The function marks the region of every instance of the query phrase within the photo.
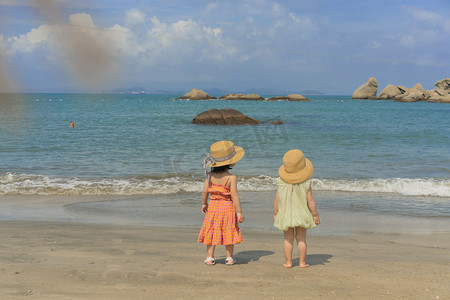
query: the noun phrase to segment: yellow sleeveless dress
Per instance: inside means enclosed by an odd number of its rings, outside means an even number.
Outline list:
[[[302,183],[290,184],[285,182],[278,177],[277,184],[279,198],[278,203],[278,211],[273,225],[280,230],[285,231],[292,227],[298,227],[298,226],[309,229],[316,226],[314,222],[312,214],[309,209],[307,203],[307,194],[311,184],[311,180],[309,179]]]

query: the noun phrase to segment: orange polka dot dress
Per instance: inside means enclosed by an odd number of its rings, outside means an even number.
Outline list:
[[[222,185],[210,183],[208,191],[210,196],[210,200],[201,230],[197,241],[207,245],[226,245],[237,244],[243,242],[242,234],[238,225],[238,222],[234,206],[231,196],[230,188],[226,187],[226,183]]]

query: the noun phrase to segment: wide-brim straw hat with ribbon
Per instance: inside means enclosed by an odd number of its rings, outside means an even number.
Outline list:
[[[210,153],[207,153],[205,158],[203,162],[203,167],[205,170],[206,175],[208,175],[207,166],[212,167],[217,167],[234,164],[235,163],[242,159],[245,153],[244,148],[237,146],[236,147],[232,141],[220,141],[211,145],[210,149]]]
[[[279,169],[279,175],[282,180],[287,183],[293,184],[303,182],[311,178],[314,169],[311,161],[306,158],[301,150],[294,149],[289,151],[284,155],[283,160],[283,165]]]
[[[210,150],[210,156],[215,161],[209,164],[210,167],[216,167],[228,165],[235,163],[242,159],[245,153],[244,148],[237,146],[236,147],[232,141],[220,141],[211,145]]]

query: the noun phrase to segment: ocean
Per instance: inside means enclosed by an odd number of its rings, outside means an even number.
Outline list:
[[[345,216],[347,212],[375,214],[379,216],[408,217],[438,220],[450,225],[450,105],[424,102],[404,103],[382,100],[354,100],[349,96],[308,96],[310,102],[209,100],[205,101],[174,100],[180,95],[27,94],[23,95],[0,95],[0,195],[81,196],[123,196],[124,200],[115,200],[116,210],[109,214],[142,215],[142,221],[156,211],[154,203],[166,203],[172,199],[196,209],[202,199],[195,200],[202,188],[204,177],[201,163],[211,144],[220,140],[230,140],[245,149],[245,157],[231,170],[238,178],[238,190],[247,196],[242,205],[258,210],[263,201],[270,212],[276,186],[277,172],[285,152],[295,148],[301,149],[314,165],[313,188],[318,206],[329,214]],[[233,108],[252,118],[265,121],[281,120],[283,125],[231,126],[194,125],[190,123],[197,114],[213,108]],[[81,214],[94,204],[85,203],[66,208]],[[75,128],[68,127],[71,121],[75,122]],[[258,204],[260,198],[266,199]],[[9,218],[3,214],[0,218]]]

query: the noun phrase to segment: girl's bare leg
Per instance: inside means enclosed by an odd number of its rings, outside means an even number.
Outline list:
[[[284,231],[284,248],[285,260],[285,264],[282,265],[287,268],[291,268],[293,263],[292,262],[292,255],[294,236],[294,228],[289,228],[288,230]]]
[[[215,246],[216,245],[207,245],[207,256],[210,257],[214,258]]]
[[[234,248],[234,244],[230,245],[225,245],[226,252],[226,256],[227,258],[229,257],[233,257]]]
[[[301,268],[305,268],[311,266],[308,264],[306,264],[306,255],[307,251],[306,236],[306,229],[301,227],[296,227],[296,236],[297,244],[299,255],[299,265]]]

